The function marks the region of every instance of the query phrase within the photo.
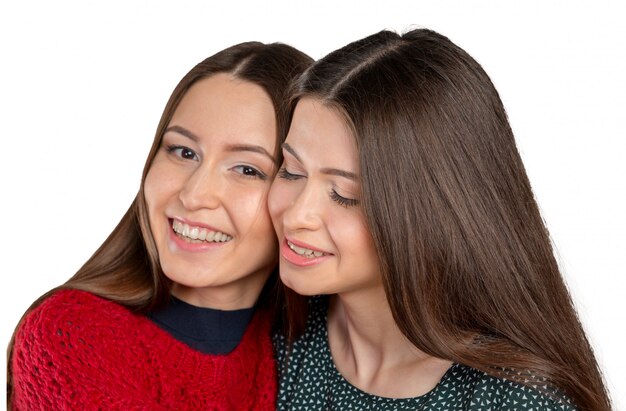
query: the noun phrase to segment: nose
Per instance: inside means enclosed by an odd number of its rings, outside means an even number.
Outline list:
[[[179,192],[179,197],[184,207],[189,210],[195,210],[203,208],[213,209],[217,208],[221,205],[225,187],[222,177],[218,170],[210,167],[197,167],[189,176]]]
[[[319,229],[323,223],[323,214],[324,200],[323,196],[324,192],[322,188],[317,186],[309,180],[306,183],[288,205],[283,214],[283,223],[285,231],[293,231],[308,230],[313,231]]]

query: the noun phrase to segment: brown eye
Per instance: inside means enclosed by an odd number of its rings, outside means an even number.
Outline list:
[[[252,176],[258,175],[258,173],[254,168],[245,166],[243,167],[242,168],[242,174]]]
[[[194,161],[199,161],[199,158],[195,151],[189,148],[184,146],[173,145],[167,147],[167,151],[172,154],[182,159]]]
[[[195,158],[195,154],[192,150],[185,148],[181,150],[181,157],[187,159],[191,159],[191,160]]]
[[[265,180],[267,178],[266,174],[251,166],[245,165],[239,165],[232,168],[233,171],[243,176],[248,178]]]

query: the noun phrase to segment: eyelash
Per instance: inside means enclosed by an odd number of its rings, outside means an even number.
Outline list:
[[[347,208],[355,206],[359,204],[359,200],[346,198],[340,195],[333,189],[332,191],[331,189],[330,195],[331,199],[340,205]]]
[[[179,158],[183,160],[185,160],[198,161],[198,157],[199,157],[195,151],[185,146],[177,145],[168,145],[166,148],[167,152],[175,155]],[[182,151],[187,151],[191,153],[192,153],[195,158],[196,159],[193,159],[187,158],[182,155]],[[178,150],[181,150],[181,153],[174,153]]]
[[[346,198],[340,195],[333,189],[329,194],[331,199],[332,200],[341,206],[347,208],[355,206],[359,204],[359,200]],[[286,180],[291,181],[299,179],[303,177],[299,175],[288,172],[286,168],[282,166],[277,173],[278,177]]]
[[[167,152],[176,155],[179,159],[185,160],[198,161],[198,157],[197,153],[193,150],[185,146],[177,145],[168,145],[166,148]],[[267,180],[267,175],[254,167],[247,165],[238,165],[231,168],[231,170],[235,170],[241,168],[241,172],[235,171],[238,174],[245,178],[254,179]],[[193,159],[184,157],[182,152],[187,151],[197,158]],[[245,169],[253,170],[254,174],[252,175],[245,173]],[[176,153],[177,149],[182,151],[180,153]]]
[[[296,180],[300,178],[302,178],[302,176],[288,172],[286,168],[285,167],[281,167],[277,173],[278,177],[287,180],[291,181]]]

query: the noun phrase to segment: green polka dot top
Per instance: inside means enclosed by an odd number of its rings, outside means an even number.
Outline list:
[[[560,401],[547,396],[534,389],[503,379],[490,376],[483,372],[460,364],[454,364],[431,391],[419,397],[398,399],[381,397],[364,392],[353,386],[343,378],[333,363],[328,343],[326,320],[328,299],[324,297],[315,297],[310,300],[310,312],[305,333],[294,344],[291,351],[288,355],[285,337],[275,336],[280,376],[279,391],[277,405],[277,410],[375,410],[379,411],[390,410],[402,411],[407,410],[529,410],[564,410],[571,411],[576,409],[565,399]]]

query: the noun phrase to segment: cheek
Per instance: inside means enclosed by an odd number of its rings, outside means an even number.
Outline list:
[[[357,257],[363,260],[369,259],[375,249],[371,235],[361,216],[350,215],[348,216],[338,213],[330,217],[327,224],[332,237],[336,243],[337,247],[341,250],[341,255],[346,256]]]
[[[232,195],[233,200],[230,210],[235,224],[240,231],[253,230],[253,234],[266,236],[274,233],[268,209],[268,195],[269,187],[266,188],[242,189]]]
[[[268,196],[268,208],[275,227],[278,227],[278,223],[290,201],[290,193],[285,183],[278,179],[273,183]]]
[[[159,162],[157,157],[153,163],[146,176],[144,184],[144,195],[150,220],[165,207],[168,200],[179,191],[181,177],[167,168],[167,166]]]
[[[158,173],[155,167],[151,167],[146,176],[144,184],[144,195],[147,206],[151,216],[155,203],[160,196],[159,193],[159,184],[157,184],[158,179],[159,180],[157,175]]]

